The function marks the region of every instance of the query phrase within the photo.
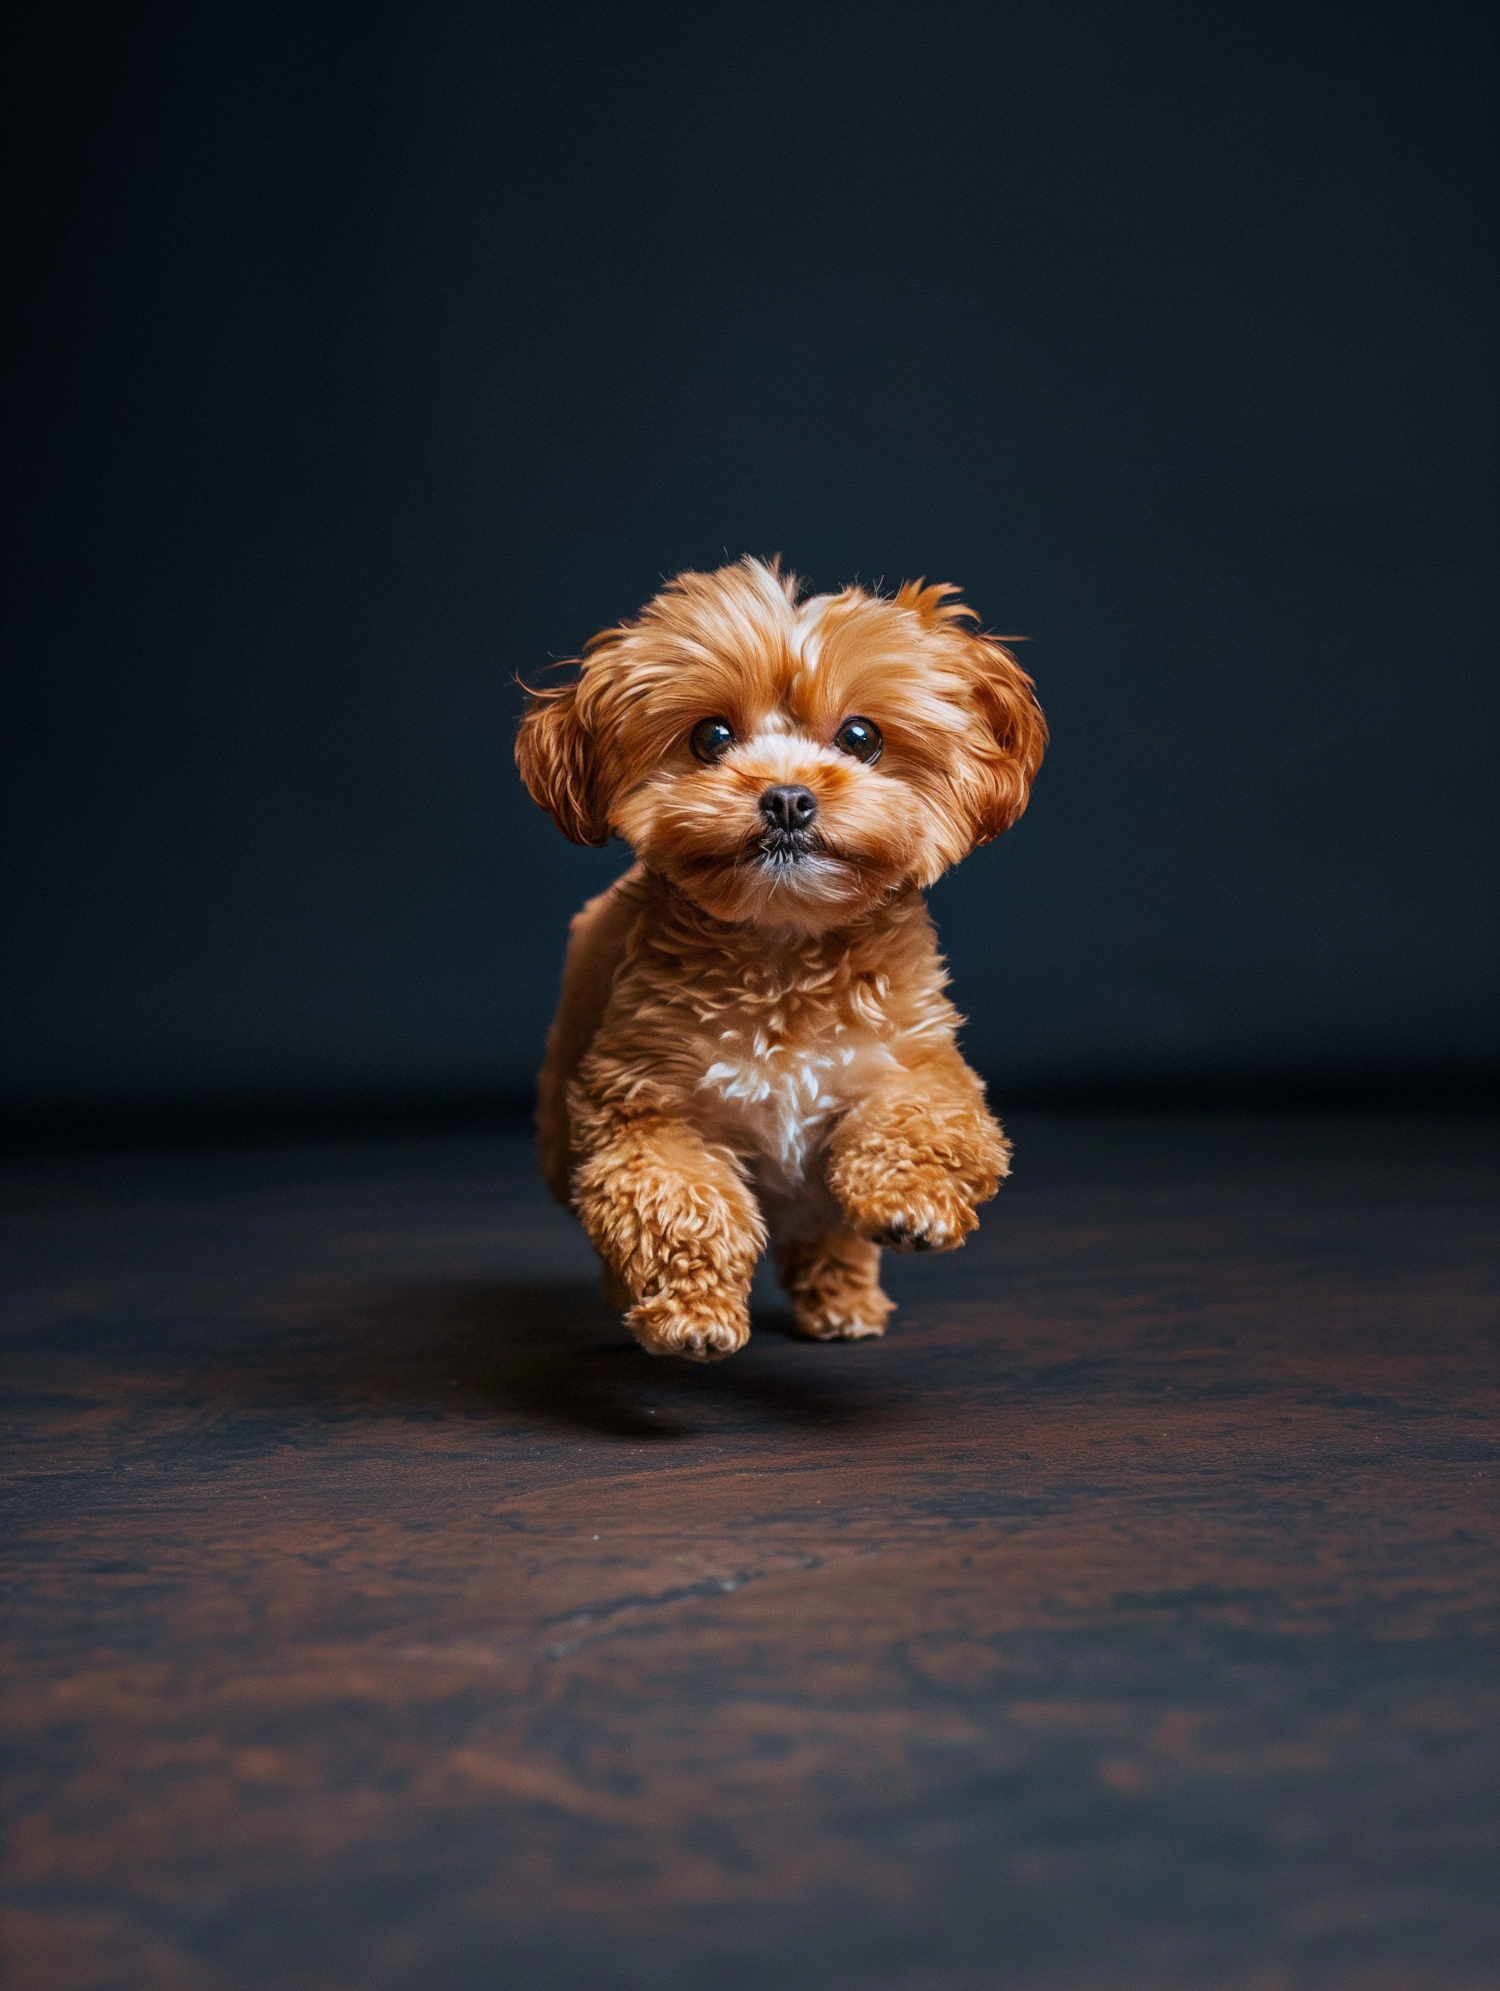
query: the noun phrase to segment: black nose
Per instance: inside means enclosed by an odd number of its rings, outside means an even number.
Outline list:
[[[817,799],[807,787],[792,785],[778,785],[764,790],[759,803],[760,811],[772,827],[786,831],[794,831],[806,828],[817,814]]]

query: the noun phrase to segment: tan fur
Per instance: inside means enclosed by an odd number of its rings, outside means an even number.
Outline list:
[[[803,1334],[823,1340],[880,1335],[892,1305],[878,1287],[878,1249],[954,1249],[1008,1170],[1008,1147],[955,1043],[958,1023],[920,888],[1021,814],[1047,739],[1030,681],[1000,643],[976,634],[951,589],[908,583],[892,601],[856,589],[799,603],[794,580],[749,559],[712,575],[680,575],[635,621],[593,639],[574,684],[534,696],[516,750],[530,792],[577,842],[623,834],[641,861],[576,917],[540,1087],[541,1164],[555,1195],[575,1209],[606,1266],[606,1290],[649,1350],[712,1359],[744,1344],[753,1266],[770,1243]],[[759,798],[774,783],[804,785],[817,800],[816,828],[794,858],[768,856]],[[854,715],[879,726],[885,749],[873,766],[852,759],[832,742]],[[695,725],[722,716],[736,741],[716,765],[700,766],[689,746]]]

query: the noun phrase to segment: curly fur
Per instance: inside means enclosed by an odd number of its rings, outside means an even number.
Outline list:
[[[573,683],[533,695],[516,750],[529,791],[575,842],[623,836],[640,861],[576,917],[539,1091],[542,1168],[555,1194],[577,1212],[605,1265],[606,1290],[648,1350],[711,1360],[744,1344],[752,1270],[770,1245],[803,1334],[822,1340],[880,1335],[892,1306],[878,1285],[879,1250],[953,1249],[1008,1170],[1008,1146],[955,1042],[958,1023],[921,890],[975,846],[1003,832],[1024,809],[1047,737],[1030,679],[946,587],[905,584],[892,600],[855,588],[803,601],[775,566],[748,559],[711,575],[679,575],[639,616],[592,639]],[[761,797],[774,784],[805,786],[817,804],[814,824],[794,850],[768,847]],[[854,715],[878,725],[885,745],[873,765],[838,750],[838,728]],[[727,721],[734,745],[711,766],[694,759],[691,734],[709,716]]]

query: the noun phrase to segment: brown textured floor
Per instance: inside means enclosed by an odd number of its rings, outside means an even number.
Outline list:
[[[977,1991],[977,1987],[1477,1987],[1497,1984],[1494,1128],[1474,1119],[1102,1120],[1017,1120],[1018,1172],[967,1251],[892,1267],[901,1310],[884,1345],[802,1346],[769,1292],[749,1351],[710,1371],[649,1362],[595,1301],[587,1249],[537,1190],[521,1137],[36,1162],[13,1174],[9,1233],[5,1955],[10,1985],[58,1991],[287,1986],[346,1991],[701,1991]]]

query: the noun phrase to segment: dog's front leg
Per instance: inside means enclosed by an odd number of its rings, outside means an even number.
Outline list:
[[[765,1230],[755,1199],[728,1154],[707,1144],[690,1124],[660,1112],[631,1113],[594,1104],[574,1087],[573,1116],[576,1161],[573,1173],[573,1204],[597,1251],[632,1298],[625,1322],[648,1352],[712,1361],[740,1349],[749,1335],[748,1297],[755,1264],[765,1246]]]
[[[1009,1168],[1009,1144],[985,1106],[980,1081],[952,1048],[894,1073],[846,1114],[830,1138],[826,1178],[856,1234],[903,1252],[955,1249],[977,1225],[976,1206],[992,1197]]]

